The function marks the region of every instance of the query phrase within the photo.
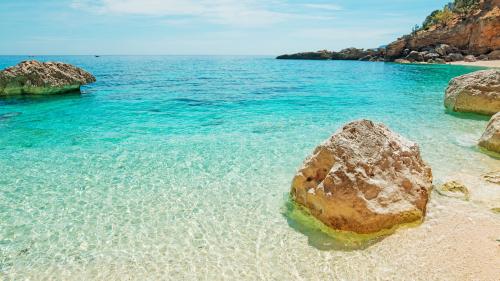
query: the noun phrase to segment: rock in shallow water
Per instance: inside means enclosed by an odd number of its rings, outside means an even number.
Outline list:
[[[293,199],[308,210],[314,216],[331,228],[360,233],[372,233],[391,228],[399,224],[419,221],[425,216],[426,206],[432,183],[431,169],[421,159],[418,145],[390,131],[386,126],[367,120],[350,122],[314,150],[313,154],[307,158],[293,180],[291,192]]]
[[[492,115],[500,111],[500,70],[493,69],[489,70],[478,71],[457,77],[451,80],[446,91],[444,103],[445,106],[448,110],[460,112],[469,112],[487,115]]]
[[[480,146],[488,150],[498,153],[500,153],[500,112],[493,115],[493,116],[490,120],[485,131],[480,139],[479,143],[479,147]]]
[[[56,94],[74,91],[79,91],[81,85],[91,83],[96,81],[94,76],[87,72],[70,64],[55,62],[24,61],[17,65],[0,71],[0,96],[5,95],[36,94]]]
[[[467,201],[470,199],[470,193],[468,188],[463,184],[457,181],[450,181],[436,188],[437,192],[441,194],[442,195],[461,199]]]

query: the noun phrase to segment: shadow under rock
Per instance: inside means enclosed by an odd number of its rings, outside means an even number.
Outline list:
[[[36,95],[23,95],[25,94],[18,95],[0,96],[0,105],[11,105],[22,104],[46,102],[61,100],[72,99],[80,98],[85,95],[80,92],[79,90],[69,92],[60,94]]]
[[[334,250],[339,251],[348,251],[363,250],[383,240],[387,235],[383,236],[371,237],[368,235],[363,235],[354,233],[332,230],[315,218],[310,215],[301,207],[294,203],[288,195],[283,208],[282,214],[287,221],[288,225],[296,231],[308,237],[308,244],[317,249],[323,251],[330,251]]]
[[[500,153],[493,152],[479,146],[475,146],[474,149],[476,151],[484,154],[494,159],[499,160],[500,160]]]
[[[464,119],[482,121],[486,121],[490,120],[491,117],[490,116],[473,113],[458,112],[447,110],[445,108],[444,112],[447,114],[457,118]]]

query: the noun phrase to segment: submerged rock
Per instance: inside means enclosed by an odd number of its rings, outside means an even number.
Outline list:
[[[372,233],[391,228],[399,224],[420,221],[425,215],[428,198],[432,183],[431,169],[421,159],[418,145],[390,131],[386,126],[367,120],[350,122],[314,150],[313,154],[307,158],[293,180],[291,190],[292,198],[299,204],[309,210],[311,214],[331,228],[360,233]]]
[[[469,190],[466,186],[459,182],[455,181],[451,181],[439,186],[436,190],[442,195],[457,198],[468,201],[470,198],[470,194]]]
[[[448,110],[460,112],[469,112],[487,115],[492,115],[500,111],[500,70],[491,69],[491,70],[478,71],[457,77],[451,80],[446,91],[444,103],[445,106]]]
[[[482,176],[484,180],[485,180],[491,183],[500,184],[500,169],[499,171],[495,171],[487,173]]]
[[[69,64],[54,62],[24,61],[17,65],[0,71],[0,96],[5,95],[36,94],[55,94],[74,91],[79,91],[81,85],[91,83],[96,81],[94,76],[87,72],[79,68]]]
[[[479,141],[479,146],[491,151],[498,153],[500,153],[500,112],[493,115],[488,124],[485,131],[481,137]]]

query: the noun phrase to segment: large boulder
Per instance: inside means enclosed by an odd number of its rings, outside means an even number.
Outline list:
[[[435,51],[441,56],[446,56],[450,53],[452,52],[452,47],[446,44],[439,44],[435,47]]]
[[[424,61],[424,55],[422,53],[415,51],[411,51],[405,58],[406,60],[413,61],[421,62]]]
[[[89,73],[79,68],[69,64],[54,62],[40,62],[34,61],[24,61],[15,66],[0,71],[0,96],[5,95],[36,94],[55,94],[80,90],[80,86],[90,83],[95,82],[95,77]]]
[[[446,61],[449,62],[461,61],[464,60],[464,56],[460,53],[452,53],[448,55],[445,58]]]
[[[490,52],[487,56],[489,60],[500,60],[500,50],[497,50]]]
[[[372,233],[391,228],[399,224],[419,221],[425,216],[426,206],[432,183],[431,169],[421,159],[418,145],[390,131],[386,126],[367,120],[362,120],[349,123],[316,148],[311,156],[307,158],[292,181],[291,195],[295,202],[304,207],[315,217],[333,229],[363,233]]]
[[[485,131],[480,139],[479,143],[479,147],[480,146],[488,150],[498,153],[500,153],[500,112],[492,116],[492,117],[489,122]]]
[[[487,115],[492,115],[500,111],[500,70],[496,69],[478,71],[457,77],[451,80],[446,91],[444,103],[445,106],[448,110],[460,112],[469,112]]]
[[[440,56],[438,53],[435,53],[431,52],[426,54],[425,53],[424,60],[427,61],[433,61],[441,57]]]
[[[471,55],[468,55],[464,57],[464,61],[467,62],[476,62],[477,60],[475,56]]]

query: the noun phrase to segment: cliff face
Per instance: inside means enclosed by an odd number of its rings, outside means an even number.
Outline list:
[[[500,49],[500,0],[483,0],[480,4],[480,9],[465,20],[458,20],[445,27],[440,27],[436,26],[427,30],[420,31],[413,35],[401,38],[387,46],[386,54],[389,59],[397,58],[402,56],[405,49],[420,51],[425,48],[431,46],[435,46],[439,44],[446,44],[467,52],[473,55],[479,55],[488,53],[495,50]]]
[[[379,61],[394,61],[402,63],[420,62],[435,63],[441,63],[464,60],[472,62],[478,60],[495,60],[500,59],[500,0],[480,0],[478,4],[464,14],[458,11],[450,12],[446,21],[438,21],[410,35],[406,35],[383,48],[365,50],[363,49],[350,48],[339,51],[326,51],[310,52],[279,56],[278,59],[352,60]]]

